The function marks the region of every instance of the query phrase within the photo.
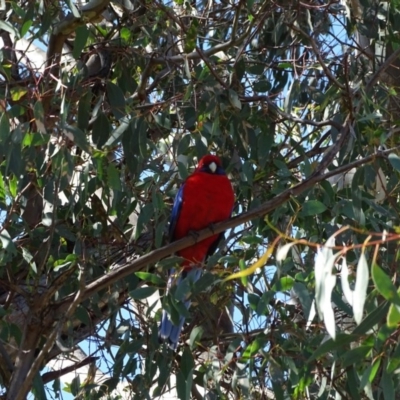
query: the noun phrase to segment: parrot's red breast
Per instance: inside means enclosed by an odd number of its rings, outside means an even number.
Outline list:
[[[186,236],[192,231],[197,231],[205,228],[215,223],[228,219],[231,215],[234,202],[234,194],[231,183],[223,171],[218,157],[211,155],[207,155],[201,159],[197,168],[192,175],[188,177],[183,186],[182,202],[179,214],[173,232],[171,232],[173,240],[177,240]],[[178,252],[179,256],[185,259],[183,266],[187,268],[190,264],[203,262],[214,242],[219,239],[219,235],[214,235],[190,247]],[[212,168],[216,168],[214,173],[210,168],[210,164]]]

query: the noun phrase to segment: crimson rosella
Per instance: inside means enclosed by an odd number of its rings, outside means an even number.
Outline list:
[[[206,155],[200,161],[196,169],[186,180],[177,193],[173,206],[169,230],[171,241],[178,240],[186,236],[191,232],[201,230],[215,223],[228,219],[231,215],[234,203],[234,194],[232,186],[223,169],[219,157],[212,155]],[[201,276],[201,269],[207,257],[215,251],[224,233],[214,235],[178,252],[177,255],[183,258],[182,271],[177,277],[174,270],[170,271],[167,291],[174,285],[190,285],[196,282]],[[167,342],[172,349],[176,348],[185,318],[180,316],[179,325],[174,325],[164,309],[159,334],[162,340]],[[184,303],[187,309],[191,305],[187,295]]]

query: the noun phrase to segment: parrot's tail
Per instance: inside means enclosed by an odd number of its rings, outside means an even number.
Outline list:
[[[171,349],[175,350],[177,346],[182,328],[185,321],[185,316],[180,316],[178,325],[175,325],[171,320],[167,312],[163,310],[161,323],[159,330],[159,336],[160,340],[167,343]],[[200,268],[195,268],[188,272],[184,271],[176,280],[176,285],[188,284],[191,285],[197,281],[198,281],[201,275],[202,271]],[[174,280],[174,274],[172,270],[168,284],[167,289],[167,293],[169,290],[171,285]],[[184,304],[187,309],[189,309],[191,302],[190,300],[186,300]]]

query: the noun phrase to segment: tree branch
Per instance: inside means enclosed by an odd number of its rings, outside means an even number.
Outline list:
[[[61,369],[60,370],[48,372],[42,375],[42,380],[44,384],[46,384],[64,375],[83,367],[96,361],[99,357],[89,356],[86,357],[86,358],[78,362],[77,363]]]
[[[373,75],[370,80],[367,84],[365,90],[366,93],[368,93],[370,89],[374,86],[380,77],[389,66],[399,57],[400,53],[400,48],[399,48],[391,54]]]

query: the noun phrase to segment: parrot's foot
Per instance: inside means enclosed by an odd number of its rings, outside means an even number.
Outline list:
[[[198,241],[199,235],[197,231],[190,230],[188,233],[189,233],[189,235],[193,237],[196,242]]]
[[[215,232],[215,225],[216,224],[212,223],[208,225],[208,227],[214,234]]]

